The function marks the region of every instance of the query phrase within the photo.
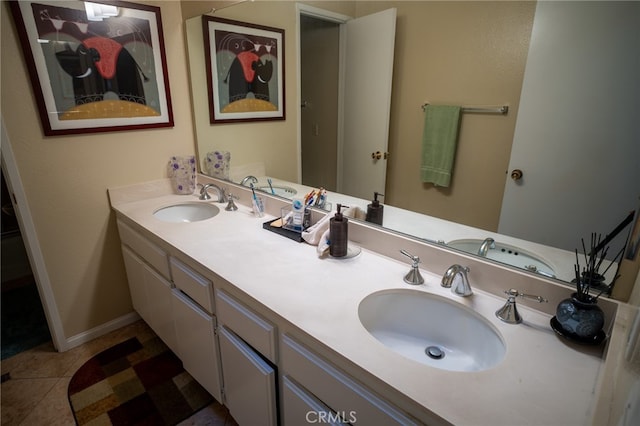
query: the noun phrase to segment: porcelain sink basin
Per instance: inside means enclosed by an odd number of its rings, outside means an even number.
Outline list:
[[[285,197],[289,197],[293,196],[297,194],[297,190],[291,187],[277,185],[273,185],[273,191],[274,195]],[[272,194],[271,187],[267,185],[268,186],[261,186],[256,188],[260,190],[269,194]]]
[[[535,254],[523,249],[495,241],[495,247],[487,250],[486,258],[541,274],[550,277],[555,277],[555,270],[544,260]],[[477,254],[484,240],[476,239],[460,239],[445,243],[449,247],[464,251],[471,254]]]
[[[160,220],[167,222],[181,223],[183,222],[187,223],[205,220],[216,216],[220,211],[218,207],[212,204],[206,203],[182,203],[165,207],[158,210],[153,213],[153,216]]]
[[[504,359],[506,349],[504,341],[499,332],[492,324],[479,314],[467,307],[443,297],[415,290],[405,290],[397,289],[382,291],[370,294],[361,301],[358,310],[360,321],[370,334],[387,347],[405,357],[426,365],[445,370],[470,372],[486,370],[496,366]]]

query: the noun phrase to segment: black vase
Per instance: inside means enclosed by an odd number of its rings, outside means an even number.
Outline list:
[[[604,314],[601,308],[597,304],[597,299],[588,295],[582,300],[577,299],[577,293],[573,293],[571,297],[560,302],[556,311],[556,321],[561,330],[557,330],[564,336],[576,340],[584,342],[594,342],[600,339],[604,334],[602,330],[604,325]]]

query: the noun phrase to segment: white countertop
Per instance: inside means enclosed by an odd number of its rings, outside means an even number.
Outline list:
[[[598,375],[604,364],[601,349],[572,345],[560,340],[549,326],[550,316],[522,305],[518,307],[527,321],[518,325],[509,325],[496,318],[494,313],[506,300],[474,288],[474,295],[468,298],[457,297],[439,285],[441,277],[421,268],[426,285],[410,287],[401,280],[409,265],[367,250],[349,260],[317,258],[315,247],[293,241],[262,229],[262,224],[269,217],[255,218],[248,207],[240,204],[237,212],[226,212],[222,204],[220,213],[215,218],[193,223],[167,223],[154,218],[152,213],[160,207],[183,202],[199,202],[196,196],[172,195],[166,180],[110,190],[111,203],[118,215],[132,221],[229,282],[280,317],[419,405],[452,423],[460,425],[590,425],[597,396]],[[479,372],[453,372],[430,367],[405,358],[384,346],[364,329],[358,318],[358,305],[364,297],[376,291],[392,288],[431,292],[468,306],[486,318],[501,334],[506,344],[506,358],[495,368]]]

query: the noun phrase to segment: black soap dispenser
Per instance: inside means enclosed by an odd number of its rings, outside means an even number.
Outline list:
[[[380,225],[382,225],[383,221],[383,217],[384,207],[378,200],[378,195],[384,196],[384,194],[379,194],[378,192],[374,192],[374,198],[371,203],[367,205],[366,221]]]
[[[332,219],[330,219],[330,224],[329,228],[330,232],[329,237],[330,242],[329,247],[329,252],[332,257],[343,257],[347,255],[348,235],[348,218],[344,217],[340,210],[343,206],[341,204],[337,204],[337,211]]]

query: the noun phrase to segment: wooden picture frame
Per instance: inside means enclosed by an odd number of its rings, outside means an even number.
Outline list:
[[[44,132],[47,136],[168,127],[174,126],[164,44],[160,8],[126,2],[100,1],[96,2],[43,0],[10,2],[37,104]]]
[[[277,120],[285,120],[284,51],[284,30],[280,29],[203,15],[203,27],[210,119],[211,124],[223,123]]]

